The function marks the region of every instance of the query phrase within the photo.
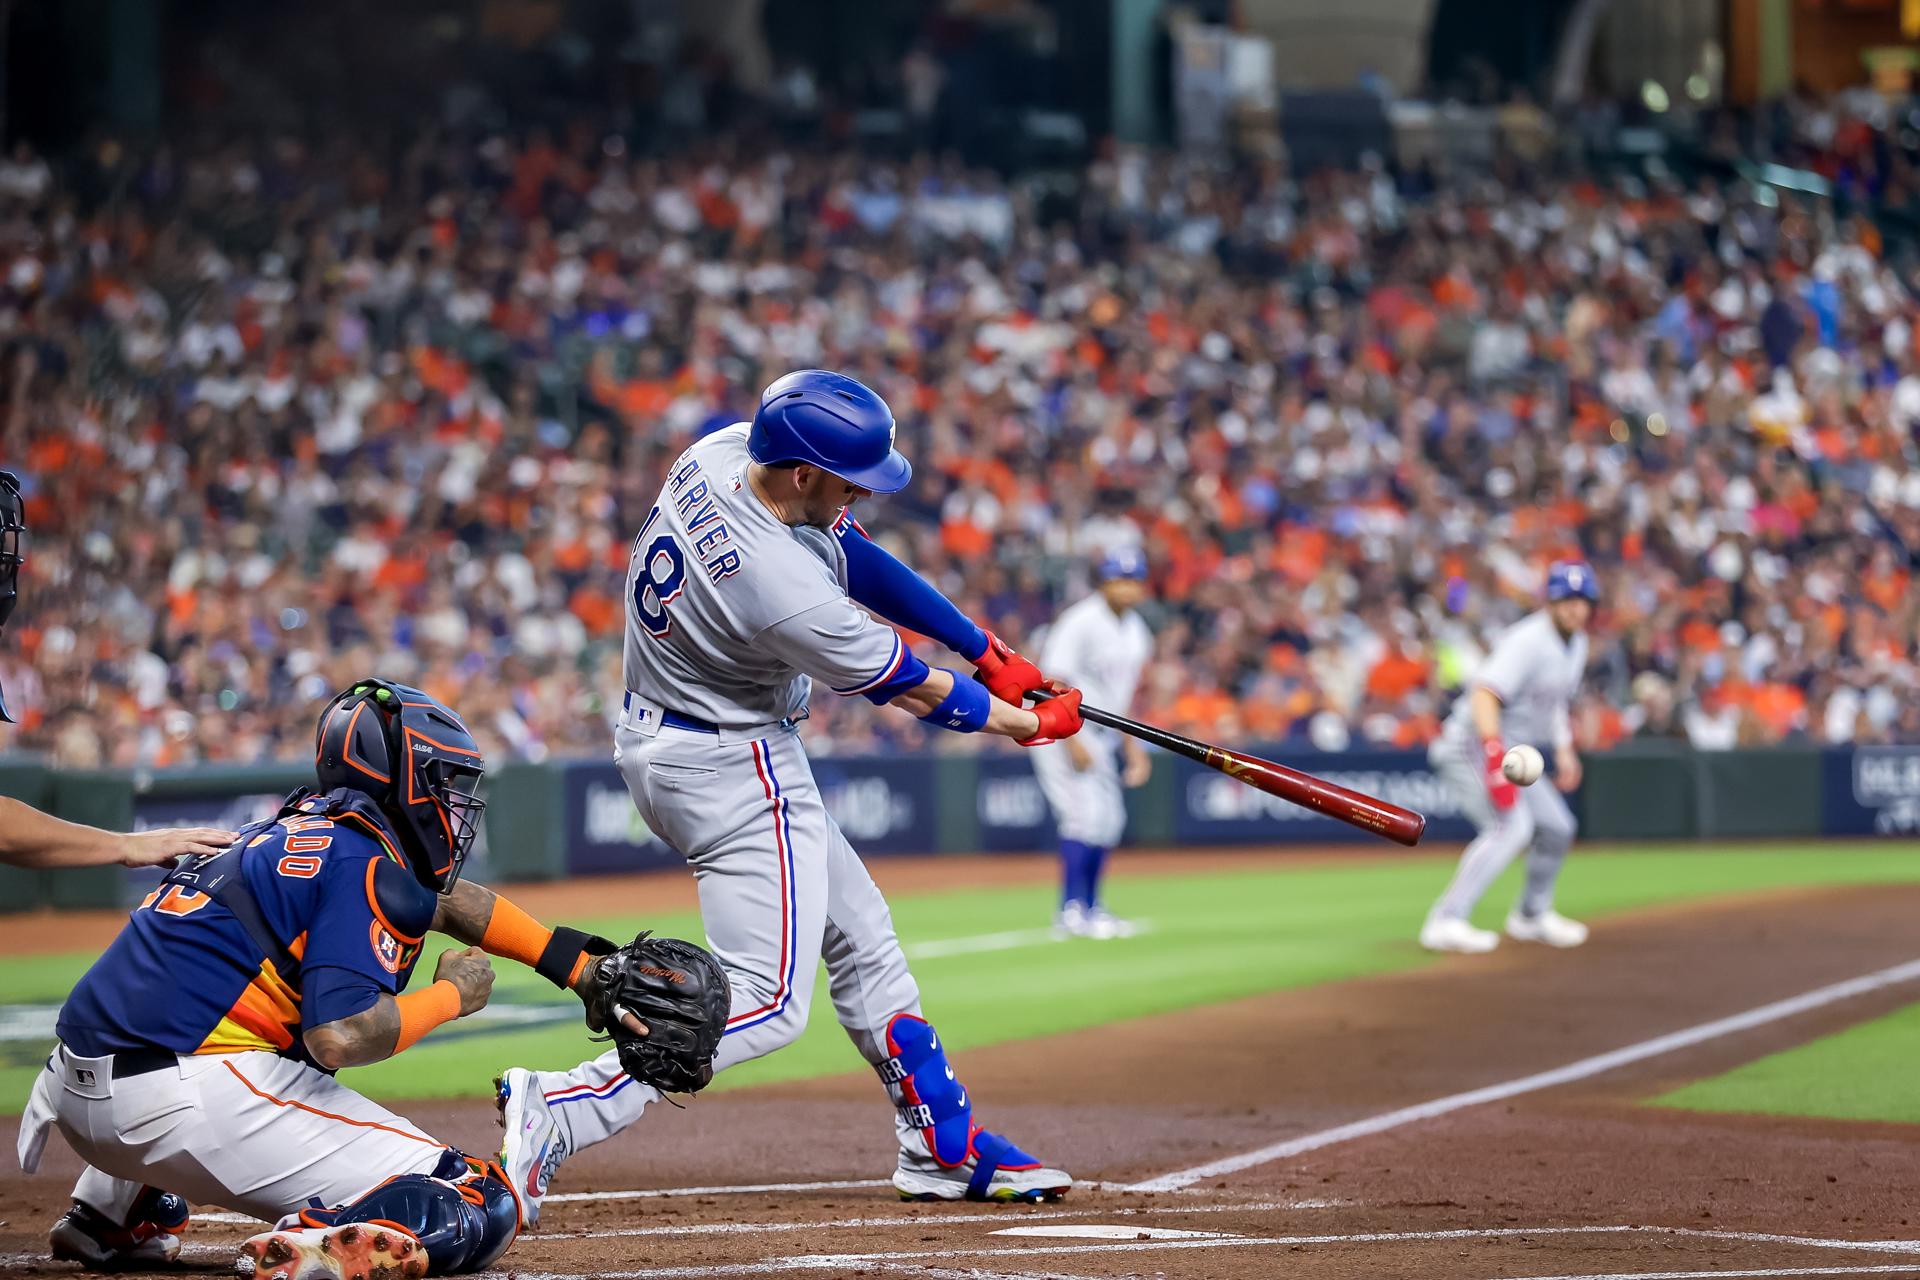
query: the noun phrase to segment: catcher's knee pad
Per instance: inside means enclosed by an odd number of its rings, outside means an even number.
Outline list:
[[[909,1127],[920,1130],[932,1156],[944,1167],[957,1167],[969,1159],[972,1107],[966,1090],[957,1079],[933,1026],[920,1016],[904,1013],[895,1015],[887,1026],[886,1043],[890,1056],[875,1067]]]
[[[398,1175],[337,1210],[302,1214],[308,1224],[344,1225],[355,1221],[395,1226],[414,1236],[426,1250],[430,1275],[462,1274],[486,1269],[506,1251],[517,1235],[520,1215],[514,1192],[497,1163],[473,1160],[450,1148],[433,1174]]]

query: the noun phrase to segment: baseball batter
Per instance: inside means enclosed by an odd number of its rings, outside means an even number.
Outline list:
[[[1151,772],[1151,760],[1138,740],[1094,724],[1064,742],[1035,749],[1031,754],[1033,769],[1055,819],[1062,870],[1062,893],[1054,927],[1060,935],[1106,939],[1131,935],[1134,925],[1113,915],[1100,901],[1100,884],[1107,856],[1123,835],[1126,818],[1124,789],[1145,784]],[[1097,570],[1098,590],[1065,610],[1048,631],[1041,645],[1041,665],[1056,678],[1081,689],[1091,704],[1126,713],[1132,706],[1142,671],[1152,654],[1152,633],[1136,610],[1146,594],[1147,561],[1138,547],[1122,547],[1107,555]]]
[[[470,1158],[337,1081],[331,1072],[401,1053],[430,1029],[483,1007],[494,979],[486,952],[523,961],[562,987],[581,985],[594,971],[588,934],[546,928],[486,888],[458,879],[485,805],[474,794],[485,765],[459,717],[418,689],[366,679],[336,697],[323,714],[316,741],[317,789],[296,791],[274,819],[244,828],[232,848],[183,860],[150,895],[65,1001],[57,1023],[58,1045],[35,1081],[20,1128],[17,1154],[31,1174],[53,1127],[88,1164],[49,1239],[54,1257],[99,1269],[150,1268],[177,1258],[191,1198],[232,1207],[280,1224],[241,1246],[240,1274],[304,1280],[420,1277],[486,1269],[514,1240],[521,1220],[511,1185],[493,1162]],[[474,945],[441,953],[431,985],[404,992],[431,927]]]
[[[1473,675],[1429,753],[1430,763],[1455,793],[1479,833],[1465,850],[1453,879],[1428,916],[1419,937],[1429,950],[1474,953],[1490,952],[1499,944],[1498,934],[1472,926],[1468,916],[1485,891],[1523,849],[1528,852],[1524,889],[1504,925],[1508,937],[1560,947],[1578,946],[1587,939],[1588,929],[1553,910],[1554,887],[1577,827],[1562,793],[1578,788],[1582,768],[1571,737],[1569,707],[1585,671],[1589,647],[1586,632],[1599,593],[1593,568],[1583,562],[1557,562],[1549,568],[1545,606],[1505,631]],[[1554,787],[1517,787],[1501,770],[1509,741],[1538,745],[1555,760]]]
[[[632,548],[627,606],[624,709],[615,730],[615,759],[646,824],[690,862],[710,947],[732,980],[732,1010],[714,1070],[767,1054],[798,1037],[808,1017],[817,962],[824,957],[836,1014],[895,1102],[899,1158],[892,1182],[905,1198],[1029,1200],[1060,1196],[1072,1181],[972,1122],[972,1103],[926,1018],[880,891],[822,802],[799,733],[817,682],[836,693],[903,708],[944,731],[996,733],[1033,746],[1078,731],[1080,694],[1051,682],[867,537],[846,509],[863,496],[903,489],[912,467],[894,447],[893,415],[873,390],[840,374],[809,369],[783,376],[765,391],[754,419],[703,437],[676,461]],[[502,1075],[503,1160],[531,1221],[561,1160],[630,1126],[660,1093],[629,1079],[609,1053],[564,1072],[511,1069]],[[979,680],[925,664],[862,607],[940,641],[975,664]],[[1026,693],[1049,686],[1062,694],[1029,710],[1017,705]]]

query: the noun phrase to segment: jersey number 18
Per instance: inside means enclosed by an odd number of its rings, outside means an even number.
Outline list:
[[[661,509],[657,506],[652,509],[635,543],[636,553],[641,557],[633,580],[633,599],[635,615],[642,626],[655,638],[664,638],[671,632],[671,625],[665,606],[680,595],[686,576],[685,556],[676,539],[670,533],[662,532],[646,543],[649,532],[658,519]],[[645,541],[644,552],[639,549]]]

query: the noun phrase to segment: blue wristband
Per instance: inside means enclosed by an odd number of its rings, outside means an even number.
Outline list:
[[[984,686],[971,678],[949,671],[953,678],[953,688],[947,697],[930,712],[920,718],[925,722],[957,733],[974,733],[985,727],[991,714],[991,696]]]

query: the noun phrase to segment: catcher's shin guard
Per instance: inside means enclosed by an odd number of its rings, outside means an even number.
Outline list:
[[[450,1148],[433,1175],[411,1174],[396,1176],[344,1206],[334,1210],[304,1211],[300,1216],[303,1226],[337,1228],[359,1223],[398,1228],[412,1236],[427,1255],[427,1275],[438,1276],[470,1273],[487,1269],[502,1256],[518,1234],[520,1214],[516,1196],[497,1163],[469,1158]]]

